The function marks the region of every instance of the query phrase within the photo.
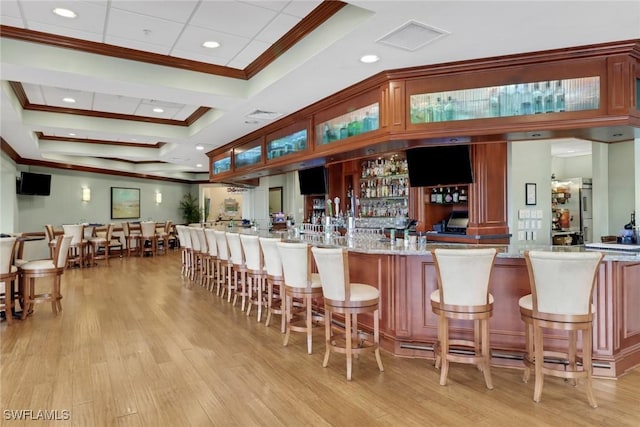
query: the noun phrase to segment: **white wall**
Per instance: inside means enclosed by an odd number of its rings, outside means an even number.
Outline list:
[[[509,228],[512,235],[511,243],[519,243],[519,232],[524,231],[527,238],[526,232],[530,232],[528,237],[533,239],[528,243],[543,244],[551,244],[551,222],[551,145],[550,141],[519,141],[510,143],[510,147],[508,167],[508,204]],[[525,196],[525,183],[535,183],[537,192],[537,205],[526,205]],[[530,218],[518,218],[521,210],[527,211]],[[539,210],[543,214],[540,219],[536,215]],[[539,220],[541,227],[536,227]]]
[[[640,165],[637,164],[637,153],[635,153],[634,145],[640,146],[638,142],[630,141],[612,144],[609,144],[608,150],[609,154],[609,172],[608,177],[609,181],[608,192],[610,210],[609,215],[609,234],[613,235],[617,235],[624,225],[628,223],[630,219],[630,215],[636,208],[637,201],[635,196],[637,188],[640,184],[638,176]]]
[[[558,180],[570,178],[591,178],[593,169],[593,159],[591,154],[587,155],[583,155],[570,157],[552,157],[552,172]]]
[[[15,178],[18,173],[15,163],[9,157],[2,153],[0,157],[0,232],[7,233],[15,232],[15,219],[17,216],[17,198],[15,193],[16,187],[16,183]]]
[[[0,197],[2,201],[2,232],[29,232],[44,231],[44,224],[50,223],[56,225],[83,222],[95,223],[122,222],[118,219],[111,219],[110,197],[111,187],[140,188],[140,217],[131,220],[152,220],[161,221],[170,220],[176,223],[183,223],[182,215],[179,209],[179,202],[185,192],[196,191],[196,185],[153,180],[140,179],[41,167],[15,165],[11,159],[2,157],[2,184]],[[20,170],[52,175],[50,196],[36,196],[16,195],[15,186],[15,179]],[[83,185],[91,188],[91,202],[81,202],[81,193]],[[156,191],[162,192],[162,204],[156,204]],[[10,214],[8,205],[15,199],[15,207]]]

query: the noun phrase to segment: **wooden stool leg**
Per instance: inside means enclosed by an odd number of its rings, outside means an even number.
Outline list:
[[[570,330],[568,340],[568,370],[572,372],[577,372],[577,365],[576,361],[577,355],[577,330]],[[572,378],[571,383],[575,386],[577,386],[577,378]]]
[[[586,372],[585,386],[586,390],[587,397],[590,404],[593,408],[597,408],[597,403],[594,396],[592,386],[592,327],[590,324],[589,328],[582,330],[583,350],[583,368]]]
[[[265,326],[269,327],[271,319],[272,315],[273,295],[273,284],[271,280],[267,279],[267,316],[265,322]]]
[[[380,352],[379,327],[379,310],[375,310],[373,314],[374,318],[374,335],[375,355],[378,366],[380,371],[383,372],[384,368],[382,362]]]
[[[291,297],[285,293],[285,306],[284,315],[286,324],[285,327],[285,335],[283,345],[287,346],[288,344],[290,333],[291,309],[292,301],[293,297]]]
[[[327,367],[328,365],[330,355],[331,351],[332,331],[331,327],[332,321],[332,316],[331,312],[325,304],[325,334],[326,346],[324,358],[322,367]]]
[[[543,338],[542,328],[537,325],[535,319],[534,322],[533,327],[534,333],[535,375],[534,398],[534,402],[540,402],[544,382],[543,365],[544,361]]]
[[[526,352],[524,356],[525,359],[524,362],[523,382],[526,383],[529,381],[531,372],[530,364],[533,363],[534,358],[533,335],[533,326],[531,322],[527,321],[525,323],[525,350]]]
[[[482,369],[484,376],[486,385],[488,389],[493,389],[492,379],[491,374],[491,353],[490,349],[489,328],[489,320],[484,318],[481,322],[481,335],[482,342],[481,342],[483,361],[483,365]]]
[[[346,347],[346,354],[347,372],[346,376],[348,381],[352,379],[352,357],[353,359],[352,350],[352,339],[353,335],[351,329],[351,314],[345,312],[345,325]]]
[[[448,373],[449,363],[447,356],[449,349],[449,343],[448,320],[445,316],[441,315],[439,320],[442,325],[440,330],[441,336],[440,346],[441,368],[440,385],[446,385]]]
[[[311,296],[305,297],[306,303],[306,318],[307,340],[308,354],[312,354],[312,300]]]

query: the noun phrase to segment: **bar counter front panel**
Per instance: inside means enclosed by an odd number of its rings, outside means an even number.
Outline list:
[[[435,268],[430,252],[421,251],[367,251],[349,250],[350,281],[375,285],[381,292],[380,324],[383,348],[398,356],[433,359],[432,347],[437,337],[437,316],[431,311],[430,294],[438,288]],[[606,256],[598,272],[593,297],[596,313],[594,321],[594,376],[616,378],[640,363],[640,256],[621,254],[617,256]],[[497,366],[522,367],[521,361],[525,346],[524,335],[524,324],[520,317],[518,301],[521,297],[530,293],[529,278],[524,258],[507,252],[498,254],[491,277],[490,290],[495,299],[491,327],[492,363]],[[452,338],[473,336],[472,322],[450,320]],[[566,348],[566,335],[555,332],[545,338],[545,348]],[[371,326],[368,318],[363,316],[364,326]]]

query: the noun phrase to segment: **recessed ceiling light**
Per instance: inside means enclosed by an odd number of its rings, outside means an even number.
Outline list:
[[[206,41],[201,45],[206,48],[212,48],[210,49],[216,48],[220,46],[220,43],[215,41]]]
[[[196,150],[204,150],[204,146],[200,144],[199,144],[195,146]]]
[[[54,8],[53,11],[56,15],[66,18],[76,18],[77,14],[73,11],[69,9],[61,8]]]
[[[74,103],[77,101],[73,98],[69,97],[65,97],[64,99],[63,97],[63,101],[67,103]]]
[[[156,113],[161,113],[165,111],[161,108],[157,107],[155,109],[154,107],[152,111]]]
[[[364,63],[374,63],[378,61],[379,61],[380,58],[376,55],[370,54],[369,55],[365,55],[360,58],[360,61]]]
[[[69,136],[76,136],[76,134],[74,133],[69,133]]]
[[[201,168],[203,165],[199,163],[195,165],[197,166],[195,167]]]

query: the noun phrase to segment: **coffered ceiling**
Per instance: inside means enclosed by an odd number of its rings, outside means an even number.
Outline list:
[[[640,1],[613,1],[348,1],[214,1],[210,0],[144,1],[109,0],[81,1],[1,0],[2,148],[23,164],[39,164],[183,180],[207,180],[207,158],[205,153],[384,70],[533,51],[640,38]],[[75,11],[76,18],[64,18],[52,12],[56,7]],[[381,60],[368,65],[358,61],[363,54],[376,54]],[[204,48],[204,41],[216,41],[220,47]]]

